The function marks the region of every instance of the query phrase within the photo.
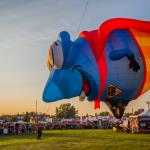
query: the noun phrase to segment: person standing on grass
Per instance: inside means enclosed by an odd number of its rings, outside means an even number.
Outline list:
[[[36,126],[37,132],[37,139],[41,139],[42,134],[42,130],[43,130],[41,125],[40,125],[38,122]]]

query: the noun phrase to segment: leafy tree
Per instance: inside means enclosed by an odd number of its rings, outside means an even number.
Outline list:
[[[69,103],[65,103],[67,104],[62,104],[58,107],[56,107],[56,117],[58,118],[62,118],[60,119],[65,118],[75,118],[77,113],[78,113],[78,109],[77,111],[76,108],[72,105]]]
[[[27,111],[24,117],[24,121],[27,122],[29,122],[30,117],[29,119],[30,116],[28,112]]]
[[[87,112],[86,117],[89,117],[89,114]]]
[[[14,115],[12,117],[12,122],[16,122],[17,121],[17,117],[18,116]]]
[[[105,112],[101,112],[100,115],[101,116],[106,116],[110,115],[110,113],[106,111]]]
[[[144,112],[144,109],[139,109],[135,111],[134,114],[134,115],[138,115],[143,112]]]
[[[127,117],[132,116],[134,114],[127,112],[129,113],[124,113],[124,116]]]

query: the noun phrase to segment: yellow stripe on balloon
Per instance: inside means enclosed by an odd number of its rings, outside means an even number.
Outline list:
[[[150,71],[150,59],[145,59],[146,63],[146,71]]]
[[[147,92],[150,88],[150,82],[145,84],[143,89],[142,92],[143,93]]]
[[[146,74],[145,77],[145,83],[143,89],[141,93],[144,93],[150,89],[150,33],[147,33],[131,29],[130,31],[131,31],[140,47],[143,55],[145,59],[146,68],[145,69]]]
[[[134,33],[134,36],[141,37],[150,37],[150,33],[146,32],[144,32],[138,31],[134,29],[130,29],[131,32]]]
[[[139,44],[141,47],[146,46],[150,46],[150,37],[137,37],[136,35],[136,39]]]
[[[150,82],[150,71],[148,71],[146,75],[146,81],[145,79],[146,84],[148,82]]]
[[[143,89],[142,92],[143,93],[149,90],[150,88],[150,71],[147,71],[146,74],[145,84]]]
[[[142,46],[141,48],[143,52],[145,59],[150,58],[150,46]]]

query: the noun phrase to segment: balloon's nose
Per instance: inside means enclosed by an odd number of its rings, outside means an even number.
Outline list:
[[[43,92],[43,100],[46,102],[52,102],[63,99],[68,99],[74,97],[79,96],[81,92],[83,84],[82,77],[79,71],[75,70],[69,69],[65,70],[59,69],[53,69],[53,70],[49,77]]]
[[[62,93],[55,83],[51,80],[49,79],[51,78],[49,78],[44,89],[43,94],[43,100],[46,102],[53,102],[64,98],[63,94]]]

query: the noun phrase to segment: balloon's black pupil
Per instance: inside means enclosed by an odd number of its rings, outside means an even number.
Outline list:
[[[55,42],[55,45],[58,46],[58,44],[59,43]]]

